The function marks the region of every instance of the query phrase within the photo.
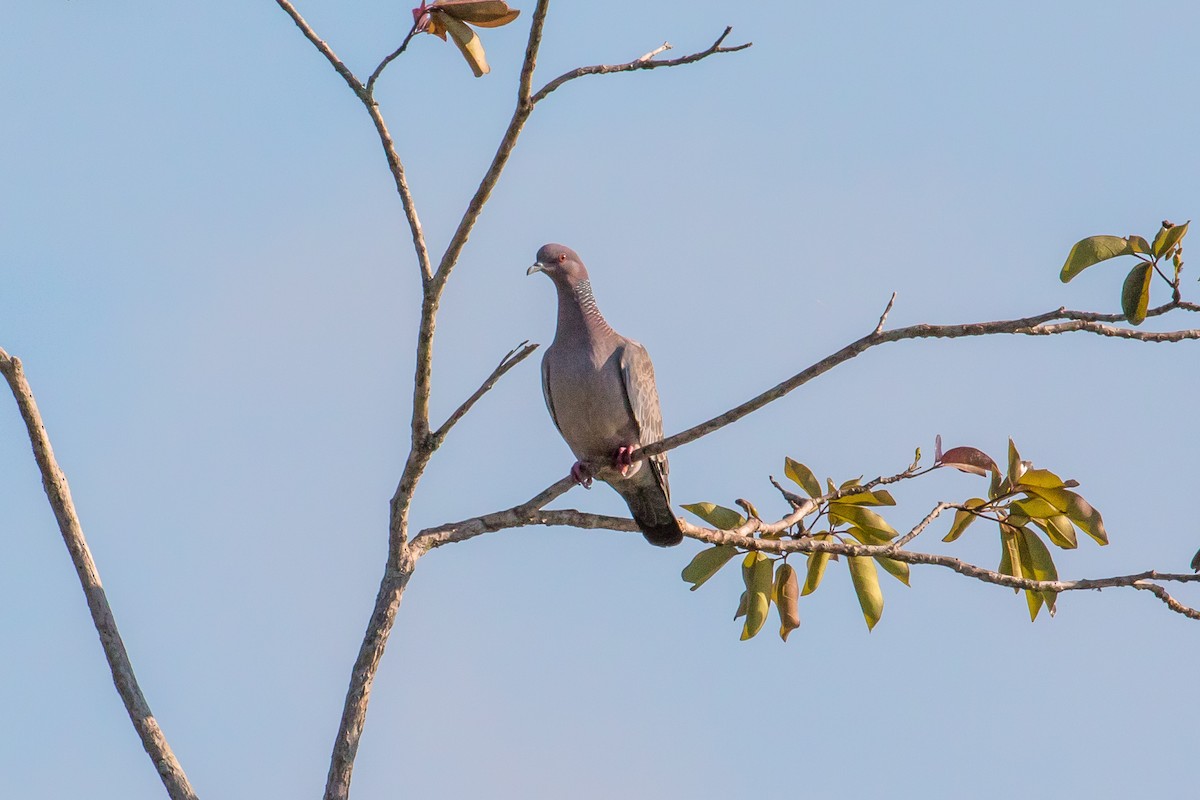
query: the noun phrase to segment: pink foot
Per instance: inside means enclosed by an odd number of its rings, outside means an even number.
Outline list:
[[[577,461],[571,468],[570,473],[571,477],[579,484],[585,488],[590,490],[593,480],[593,476],[590,468],[584,461]]]
[[[629,446],[620,446],[614,454],[613,461],[614,468],[619,471],[622,476],[625,476],[633,465],[633,460],[634,448]]]

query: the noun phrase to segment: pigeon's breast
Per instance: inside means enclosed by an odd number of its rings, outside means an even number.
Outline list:
[[[591,353],[592,357],[583,359],[563,357],[552,348],[546,355],[553,413],[564,439],[579,460],[600,461],[610,459],[619,446],[637,444],[638,432],[629,410],[617,353]]]

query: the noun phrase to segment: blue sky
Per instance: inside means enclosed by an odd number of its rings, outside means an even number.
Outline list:
[[[404,459],[418,285],[403,218],[374,133],[357,100],[273,2],[190,4],[35,3],[9,9],[0,36],[0,346],[24,360],[147,699],[202,798],[316,796],[322,788],[347,679],[383,568],[387,503]],[[439,320],[432,415],[443,419],[515,343],[553,337],[553,290],[524,272],[541,243],[560,240],[581,252],[608,320],[653,353],[668,432],[684,429],[758,393],[870,330],[893,290],[900,294],[889,324],[992,320],[1066,307],[1115,312],[1123,268],[1099,265],[1065,287],[1056,277],[1071,243],[1093,233],[1153,235],[1159,220],[1196,217],[1200,9],[1191,3],[740,4],[699,1],[554,5],[536,84],[577,65],[630,60],[669,39],[679,54],[706,47],[727,23],[753,49],[684,68],[577,80],[538,108],[453,277]],[[1186,717],[1200,628],[1131,589],[1062,597],[1057,618],[1030,624],[1022,598],[930,568],[914,570],[911,589],[886,581],[884,620],[869,634],[839,565],[801,606],[802,626],[785,645],[772,634],[738,643],[736,569],[690,594],[678,573],[698,546],[656,551],[635,535],[529,528],[490,535],[423,558],[406,596],[376,687],[354,779],[355,797],[831,797],[1188,796],[1194,788],[1194,727]],[[938,435],[1000,455],[1011,435],[1027,458],[1075,479],[1104,515],[1113,544],[1055,555],[1068,578],[1185,567],[1199,543],[1188,486],[1195,473],[1197,348],[1074,337],[899,343],[866,354],[744,421],[671,454],[673,499],[780,507],[767,480],[790,455],[835,478],[896,472]],[[155,798],[163,791],[120,706],[12,403],[0,402],[0,708],[0,773],[11,797]],[[476,81],[452,46],[424,36],[381,78],[378,95],[405,162],[433,250],[441,252],[509,117],[527,20],[484,34],[493,74]],[[567,471],[571,458],[545,413],[533,360],[512,371],[455,431],[429,468],[412,513],[419,528],[524,501]],[[297,7],[354,71],[365,76],[411,25],[407,3],[303,1]],[[907,529],[935,503],[978,494],[980,478],[940,472],[900,490],[889,520]],[[916,543],[994,567],[996,536],[978,525],[955,545],[940,545],[943,525]],[[622,514],[615,493],[574,490],[556,505]]]

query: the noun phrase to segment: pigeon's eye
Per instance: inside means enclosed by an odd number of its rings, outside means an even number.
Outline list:
[[[560,264],[565,263],[566,259],[566,254],[564,253],[560,253],[559,257],[558,255],[558,260]]]

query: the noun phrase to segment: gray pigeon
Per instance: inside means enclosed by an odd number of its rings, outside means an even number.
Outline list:
[[[545,401],[556,427],[578,460],[570,472],[578,482],[589,487],[594,476],[609,484],[623,497],[648,542],[661,547],[678,545],[684,536],[670,506],[667,456],[663,453],[634,463],[631,458],[638,448],[662,439],[662,419],[653,366],[644,346],[617,333],[606,323],[596,304],[586,268],[574,251],[560,244],[546,244],[537,252],[537,261],[526,273],[543,272],[553,281],[558,295],[558,322],[554,342],[546,349],[541,366]]]

